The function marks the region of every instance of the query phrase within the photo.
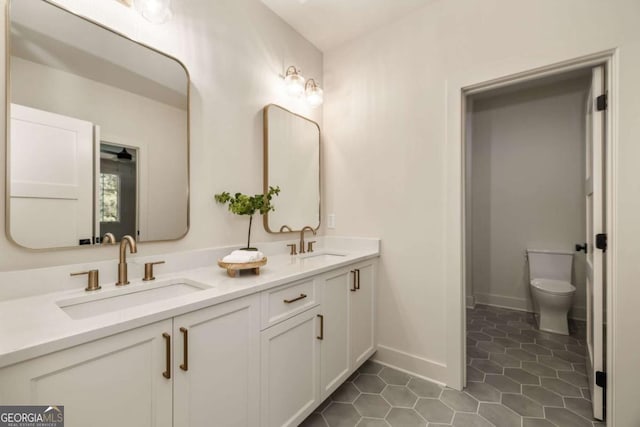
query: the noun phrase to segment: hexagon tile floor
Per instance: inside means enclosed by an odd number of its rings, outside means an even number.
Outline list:
[[[533,316],[529,313],[479,305],[474,309],[467,310],[467,387],[462,393],[368,361],[310,416],[300,425],[304,427],[411,427],[415,426],[500,427],[591,427],[606,425],[591,419],[591,405],[585,369],[584,325],[571,322],[571,337],[542,332],[535,329]]]

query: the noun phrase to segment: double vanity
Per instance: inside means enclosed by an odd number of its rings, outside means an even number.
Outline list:
[[[65,405],[66,426],[296,426],[375,352],[374,304],[379,240],[319,237],[316,251],[291,257],[283,242],[260,245],[270,260],[258,276],[246,273],[232,279],[214,263],[229,247],[163,256],[167,264],[158,267],[155,280],[141,281],[143,265],[153,259],[130,258],[130,284],[126,286],[104,283],[99,291],[85,292],[82,279],[69,278],[78,288],[0,302],[0,401],[4,404],[24,404]],[[65,266],[54,268],[10,273],[14,279],[23,280],[27,277],[61,277],[82,266]],[[116,270],[116,261],[98,263],[101,270]]]
[[[258,245],[269,260],[257,276],[248,272],[232,278],[215,263],[237,247],[202,249],[151,257],[144,255],[150,242],[178,240],[190,231],[189,213],[191,82],[185,66],[178,60],[69,11],[52,1],[7,1],[8,113],[6,219],[7,238],[21,248],[38,251],[96,251],[97,255],[83,259],[105,259],[105,243],[120,243],[120,259],[0,273],[0,402],[4,405],[64,405],[66,427],[297,426],[376,351],[374,311],[378,240],[319,236],[305,246],[302,233],[320,230],[321,137],[319,124],[272,103],[262,108],[264,193],[273,185],[282,189],[272,210],[264,215],[264,228],[280,241]],[[293,233],[301,233],[297,251]],[[212,196],[223,188],[206,188]]]

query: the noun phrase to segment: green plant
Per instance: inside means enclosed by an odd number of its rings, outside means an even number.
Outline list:
[[[257,212],[263,215],[276,209],[271,203],[273,196],[279,195],[280,189],[278,186],[274,187],[270,186],[267,194],[257,194],[253,196],[249,196],[241,193],[236,193],[232,196],[227,192],[218,193],[214,197],[216,202],[223,204],[228,204],[228,210],[237,215],[250,215],[249,225],[247,245],[246,249],[250,249],[250,242],[252,222],[253,215]]]

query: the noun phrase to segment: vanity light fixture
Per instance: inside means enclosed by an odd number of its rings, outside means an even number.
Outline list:
[[[294,66],[289,66],[287,69],[284,77],[286,89],[289,95],[297,97],[302,95],[305,91],[305,80],[298,69]]]
[[[170,2],[172,0],[133,0],[133,4],[135,8],[144,18],[153,23],[158,24],[164,23],[171,17]]]
[[[311,107],[317,107],[323,103],[323,92],[322,88],[318,85],[314,79],[309,79],[305,85],[305,93],[307,101]]]

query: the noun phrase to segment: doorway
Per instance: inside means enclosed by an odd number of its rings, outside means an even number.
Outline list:
[[[576,416],[584,421],[604,420],[604,330],[604,311],[606,292],[604,266],[607,256],[596,240],[596,235],[604,235],[607,197],[604,179],[611,171],[606,168],[608,146],[600,145],[600,154],[588,142],[591,134],[607,135],[606,125],[600,128],[591,115],[592,109],[605,122],[608,114],[600,96],[606,94],[605,68],[588,64],[548,75],[534,75],[495,87],[476,88],[464,94],[463,212],[462,249],[464,264],[462,302],[468,308],[462,328],[465,339],[464,382],[478,388],[477,383],[487,384],[518,401],[511,410],[519,415],[537,417],[536,411],[541,408],[560,419],[564,416]],[[529,272],[525,249],[561,249],[567,252],[587,241],[587,254],[576,255],[571,280],[577,290],[570,316],[573,336],[564,336],[538,331],[533,313],[536,309],[529,288]],[[518,404],[529,404],[530,413],[518,413]],[[592,177],[593,170],[600,170],[600,177]]]
[[[137,238],[137,198],[139,153],[137,148],[125,146],[103,141],[100,145],[100,170],[97,178],[98,182],[98,211],[99,235],[103,236],[107,233],[112,233],[119,242],[123,236],[128,235]]]

